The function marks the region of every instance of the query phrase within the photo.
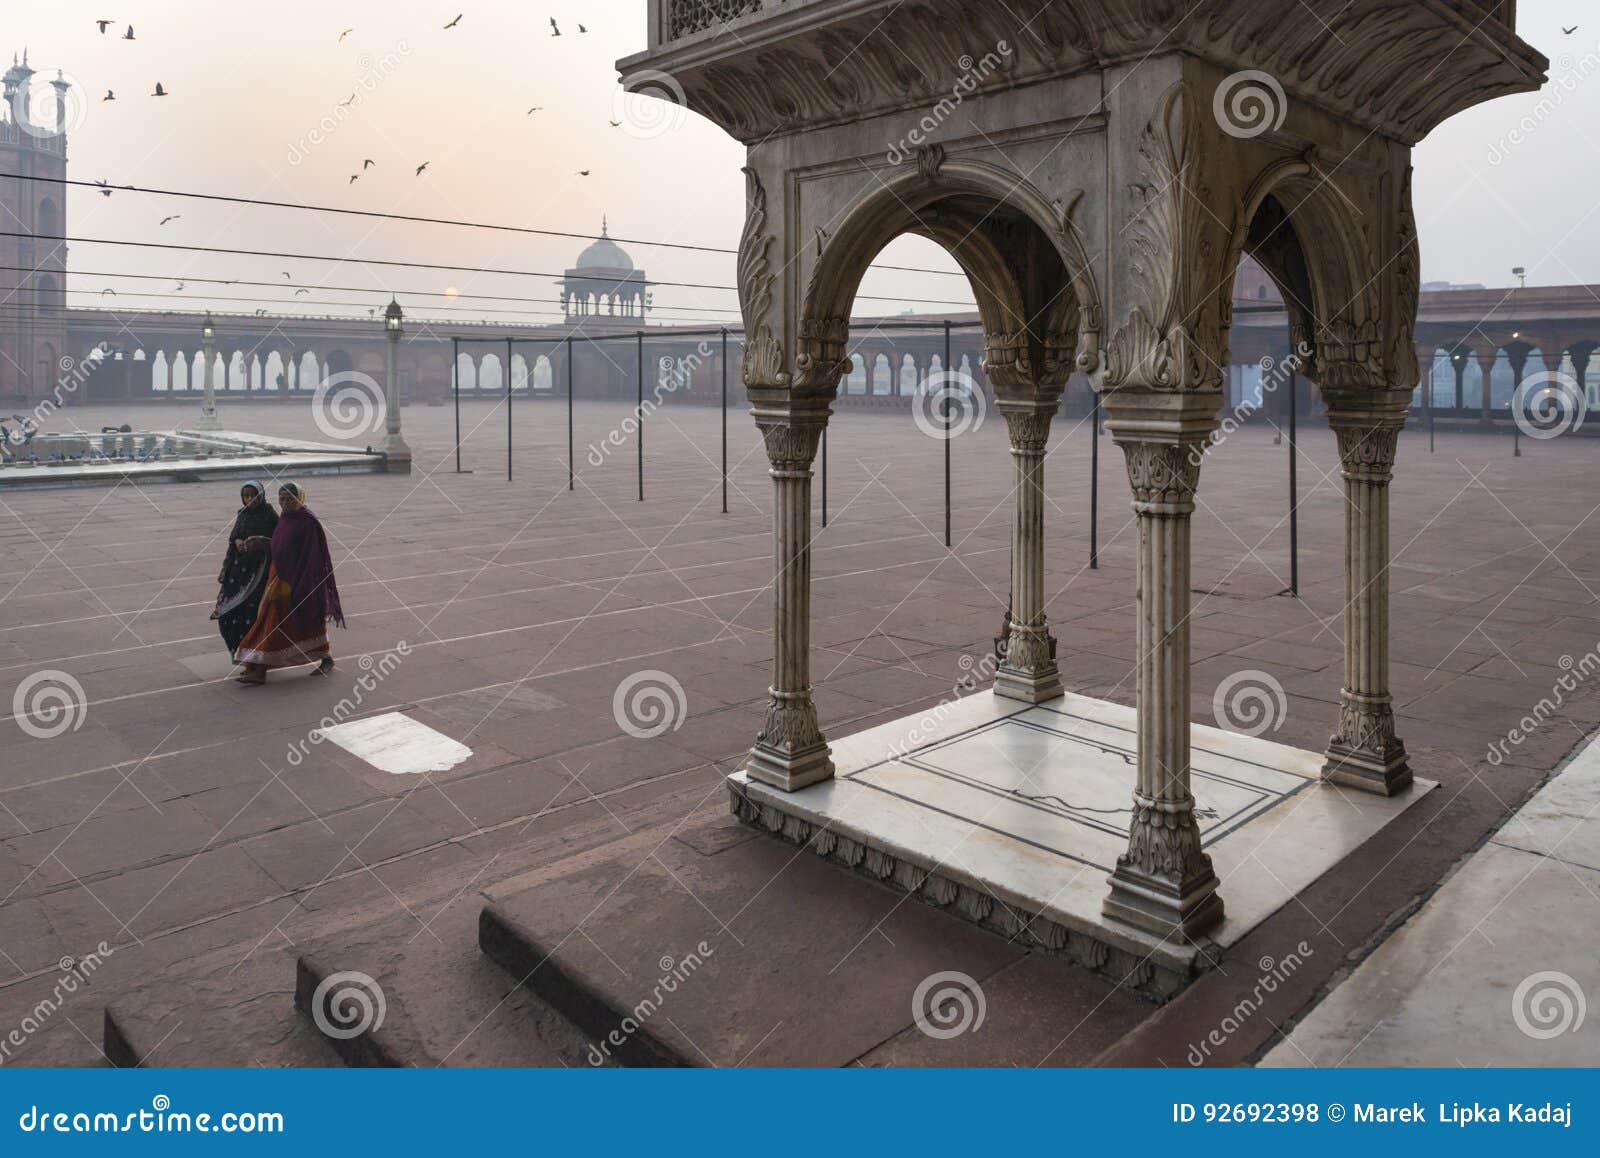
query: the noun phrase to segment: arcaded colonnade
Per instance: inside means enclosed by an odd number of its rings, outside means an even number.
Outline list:
[[[1087,0],[1045,7],[1024,26],[1007,6],[966,0],[865,4],[857,0],[651,0],[651,50],[619,67],[672,74],[692,106],[748,145],[748,203],[738,277],[747,336],[742,378],[770,458],[775,498],[775,658],[770,703],[746,770],[753,779],[793,794],[834,774],[810,685],[810,488],[814,457],[849,363],[846,333],[858,282],[881,247],[906,232],[943,244],[969,276],[984,326],[986,369],[1010,432],[1016,483],[1011,627],[995,692],[1032,703],[1060,692],[1046,617],[1041,482],[1057,399],[1074,370],[1099,372],[1109,432],[1125,453],[1137,525],[1137,776],[1128,844],[1110,880],[1105,917],[1159,936],[1194,940],[1222,919],[1216,874],[1202,846],[1190,784],[1190,526],[1209,436],[1219,425],[1229,353],[1233,275],[1248,252],[1276,281],[1339,440],[1348,502],[1345,686],[1324,775],[1329,781],[1393,795],[1411,783],[1404,745],[1395,733],[1388,679],[1388,505],[1396,442],[1419,378],[1416,339],[1420,262],[1411,202],[1410,148],[1446,117],[1489,98],[1537,87],[1547,63],[1514,35],[1510,4],[1457,0]]]

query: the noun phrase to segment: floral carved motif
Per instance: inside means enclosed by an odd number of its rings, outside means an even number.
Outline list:
[[[1136,508],[1167,508],[1192,511],[1203,457],[1193,454],[1191,447],[1181,444],[1131,442],[1124,445],[1130,481],[1134,493]]]
[[[1144,874],[1178,882],[1211,875],[1211,859],[1202,851],[1200,834],[1195,820],[1193,799],[1160,800],[1135,792],[1133,817],[1128,850],[1118,858],[1118,866],[1133,868]]]
[[[1212,287],[1224,283],[1212,270],[1226,246],[1218,237],[1217,214],[1204,168],[1206,150],[1201,150],[1185,85],[1176,83],[1163,96],[1139,143],[1138,180],[1130,189],[1134,207],[1127,231],[1133,307],[1111,340],[1107,355],[1108,384],[1181,392],[1218,388],[1225,357],[1226,302]]]
[[[739,248],[737,275],[740,304],[748,337],[744,347],[741,376],[745,387],[787,385],[789,378],[783,369],[784,359],[782,345],[774,335],[768,319],[772,303],[772,289],[775,279],[769,255],[774,238],[766,232],[767,212],[767,195],[758,174],[747,166],[747,217]]]

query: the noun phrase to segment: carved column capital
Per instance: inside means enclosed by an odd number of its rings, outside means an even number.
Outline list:
[[[1340,454],[1343,476],[1348,481],[1386,485],[1392,481],[1401,425],[1383,424],[1348,424],[1340,423],[1333,426]]]
[[[1053,398],[1044,402],[1022,403],[1001,400],[997,405],[1007,424],[1011,450],[1014,455],[1041,457],[1047,452],[1052,421],[1059,406],[1059,400]]]
[[[1154,516],[1189,516],[1195,509],[1195,496],[1204,455],[1204,443],[1183,441],[1176,442],[1124,441],[1120,444],[1124,449],[1136,514]]]
[[[819,447],[822,434],[826,426],[826,415],[812,416],[767,415],[757,412],[756,422],[762,433],[773,476],[799,473],[809,475]]]

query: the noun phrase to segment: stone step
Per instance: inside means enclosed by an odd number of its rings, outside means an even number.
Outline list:
[[[171,973],[104,1006],[103,1051],[108,1062],[116,1067],[189,1068],[311,1068],[339,1066],[339,1056],[306,1024],[295,1017],[291,1006],[292,982],[281,954],[268,953],[246,960],[247,944],[236,954],[215,954],[187,971]]]
[[[854,1064],[1080,1064],[1148,1013],[1139,999],[1058,960],[1040,956],[726,819],[667,834],[641,833],[573,872],[532,874],[484,891],[493,901],[481,911],[479,944],[514,980],[540,996],[594,1041],[588,1062],[636,1066],[840,1066]],[[1073,1035],[1096,1010],[1095,1034]]]
[[[297,960],[294,1005],[308,1031],[322,1037],[347,1065],[358,1067],[549,1067],[582,1065],[588,1047],[581,1034],[532,994],[511,984],[476,948],[470,905],[460,905],[434,923],[430,932],[419,934],[417,922],[406,915],[309,947]]]

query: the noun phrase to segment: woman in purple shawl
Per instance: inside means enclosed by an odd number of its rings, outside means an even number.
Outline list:
[[[235,653],[235,660],[244,667],[240,683],[264,684],[268,670],[316,663],[318,672],[325,675],[334,668],[326,627],[329,621],[345,626],[326,537],[318,518],[306,508],[306,493],[298,484],[286,483],[279,488],[281,515],[271,538],[269,574],[257,619]]]

